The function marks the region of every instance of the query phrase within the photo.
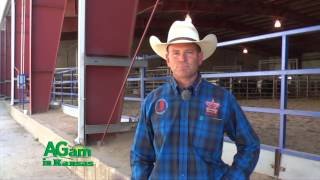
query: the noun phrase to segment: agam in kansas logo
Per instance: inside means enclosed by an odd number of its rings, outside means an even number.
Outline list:
[[[51,141],[49,141],[46,147],[43,157],[43,166],[93,166],[95,165],[93,161],[87,161],[91,156],[91,150],[88,148],[84,146],[80,145],[70,146],[67,142],[63,141],[61,141],[55,144]]]

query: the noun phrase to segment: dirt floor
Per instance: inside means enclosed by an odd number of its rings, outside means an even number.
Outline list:
[[[320,118],[307,117],[303,116],[287,116],[287,121],[286,144],[289,149],[301,151],[316,154],[320,154]],[[262,143],[268,145],[277,146],[278,142],[279,132],[279,122],[280,116],[277,114],[262,113],[244,112],[249,120],[260,138]],[[288,99],[288,109],[300,110],[313,111],[320,111],[320,98],[304,98],[302,99]],[[261,107],[270,108],[279,108],[280,104],[278,99],[260,99],[256,100],[238,100],[241,106]],[[140,104],[139,102],[125,102],[123,112],[123,114],[134,116],[138,116],[139,112]]]

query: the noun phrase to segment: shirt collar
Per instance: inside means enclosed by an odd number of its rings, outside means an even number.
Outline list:
[[[186,89],[190,89],[193,93],[193,94],[198,95],[199,88],[202,80],[201,75],[199,72],[198,75],[196,79],[190,87]],[[169,80],[169,82],[172,87],[173,88],[176,95],[179,94],[180,94],[180,89],[182,88],[179,88],[178,84],[172,75]]]

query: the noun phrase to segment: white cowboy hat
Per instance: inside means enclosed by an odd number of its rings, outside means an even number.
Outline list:
[[[191,19],[187,14],[187,16],[184,21],[175,21],[171,26],[169,30],[167,41],[166,43],[162,43],[159,39],[159,38],[155,36],[151,36],[149,40],[149,42],[152,48],[155,52],[157,54],[164,59],[166,59],[167,49],[168,45],[172,44],[185,43],[195,43],[200,46],[202,53],[203,51],[203,56],[204,60],[211,56],[215,50],[217,45],[217,39],[215,35],[214,34],[210,34],[206,36],[201,40],[200,40],[198,32],[195,27],[192,23]]]

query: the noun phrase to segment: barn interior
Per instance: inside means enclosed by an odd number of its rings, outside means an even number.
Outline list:
[[[320,2],[307,0],[299,1],[280,0],[248,1],[230,0],[226,1],[192,0],[161,0],[157,8],[138,54],[139,59],[147,60],[148,66],[145,73],[145,77],[162,77],[170,75],[170,71],[166,66],[166,62],[154,54],[148,43],[148,38],[152,35],[159,37],[162,42],[166,41],[168,29],[175,20],[184,20],[186,13],[190,15],[193,23],[199,32],[200,38],[211,33],[216,35],[219,43],[299,29],[311,27],[320,24]],[[223,47],[218,47],[214,55],[204,62],[201,68],[201,74],[245,72],[251,72],[276,71],[281,69],[281,53],[282,41],[281,36]],[[206,78],[211,82],[230,90],[237,98],[242,106],[274,108],[280,108],[280,93],[281,77],[277,75],[262,76],[215,78]],[[77,81],[76,69],[77,65],[77,31],[62,33],[57,62],[56,77],[55,96],[55,100],[68,104],[77,105],[77,98],[67,93],[76,93],[78,87],[72,83],[63,85],[63,92],[68,95],[58,95],[61,90],[60,83],[61,76],[59,72],[69,68],[71,72],[63,74],[64,80]],[[288,109],[312,111],[320,111],[320,74],[304,74],[302,75],[288,75]],[[288,70],[301,69],[320,68],[320,31],[314,32],[308,32],[288,37]],[[320,154],[319,147],[314,147],[320,145],[318,138],[311,138],[310,145],[304,146],[297,144],[295,139],[296,135],[306,138],[316,136],[320,133],[318,122],[319,118],[315,117],[288,116],[288,127],[305,127],[297,132],[293,131],[289,128],[287,132],[289,134],[287,144],[296,150],[303,150],[307,152]],[[262,143],[269,145],[277,145],[279,134],[279,115],[259,112],[246,112],[262,139]],[[140,0],[136,16],[134,42],[132,49],[132,55],[137,47],[152,11],[154,1],[148,0]],[[129,100],[124,103],[123,115],[138,116],[139,112],[140,101],[134,100]],[[127,81],[126,96],[137,98],[141,97],[139,81]],[[145,81],[145,95],[165,82],[165,80]],[[130,74],[130,78],[140,77],[140,68],[133,68]],[[277,23],[280,23],[280,27],[276,27]]]
[[[169,28],[175,20],[184,20],[188,13],[199,33],[201,39],[210,32],[218,37],[218,47],[213,56],[206,60],[200,69],[202,76],[210,82],[225,88],[233,93],[244,110],[246,115],[261,139],[264,148],[276,152],[277,148],[290,150],[284,152],[309,159],[319,161],[320,153],[320,114],[320,74],[319,70],[320,66],[320,1],[304,0],[249,0],[245,1],[237,0],[161,0],[147,29],[147,24],[155,4],[155,0],[140,0],[138,4],[135,22],[134,36],[131,51],[132,59],[145,30],[146,34],[138,53],[136,61],[146,62],[146,67],[135,68],[131,69],[126,85],[122,115],[137,122],[141,102],[146,95],[154,89],[166,82],[166,77],[171,75],[165,61],[154,54],[147,39],[152,35],[159,37],[162,42],[166,41]],[[68,0],[67,9],[65,14],[51,94],[51,109],[52,117],[63,117],[53,110],[55,106],[77,108],[78,104],[78,38],[78,0]],[[115,148],[128,148],[133,131],[119,137],[114,140],[106,139],[111,143],[120,143]],[[286,55],[288,59],[287,67],[283,69],[283,59]],[[282,77],[286,78],[286,93],[282,92],[284,82]],[[130,151],[126,151],[118,156],[127,156]],[[71,135],[76,137],[74,126]],[[104,154],[97,147],[96,152]],[[284,115],[281,109],[286,109]],[[55,121],[51,118],[53,127]],[[75,120],[71,125],[76,126]],[[284,124],[283,116],[286,120]]]

